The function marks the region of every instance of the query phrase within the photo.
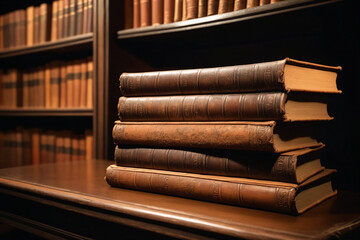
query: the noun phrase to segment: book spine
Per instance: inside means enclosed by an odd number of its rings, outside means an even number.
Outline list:
[[[235,0],[234,3],[234,11],[241,10],[241,9],[245,9],[247,4],[247,1],[245,0]]]
[[[182,14],[183,6],[183,0],[175,0],[174,11],[174,22],[181,21],[182,21],[182,17],[183,13]]]
[[[263,151],[274,152],[273,139],[273,125],[259,125],[237,124],[198,124],[194,123],[154,124],[128,123],[123,122],[114,124],[112,135],[115,144],[145,145],[152,146],[175,147],[210,148],[246,150]]]
[[[224,92],[228,93],[270,91],[284,91],[284,82],[283,78],[284,68],[286,60],[277,61],[253,64],[223,67],[183,70],[162,71],[156,72],[132,73],[123,73],[120,77],[120,89],[123,96],[139,96],[189,94],[220,93]]]
[[[50,108],[51,106],[51,68],[50,64],[46,64],[45,67],[45,83],[44,81],[45,87],[44,85],[45,91],[45,106],[46,108]]]
[[[285,109],[286,94],[279,92],[264,93],[227,94],[211,95],[196,95],[174,96],[148,97],[120,97],[118,104],[118,112],[121,121],[143,121],[147,122],[156,121],[226,121],[249,120],[280,120],[284,119]]]
[[[47,36],[48,24],[47,20],[48,12],[48,4],[46,3],[44,3],[40,5],[40,21],[39,19],[40,26],[40,33],[39,42],[42,43],[46,42],[47,40]]]
[[[14,22],[13,26],[14,32],[14,47],[19,47],[20,45],[21,36],[20,27],[20,10],[16,10],[15,12],[14,10]]]
[[[26,46],[26,37],[27,39],[26,30],[26,10],[22,9],[23,10],[19,10],[20,17],[19,28],[20,33],[18,37],[19,39],[20,37],[19,42],[20,46]]]
[[[250,8],[254,7],[259,6],[259,0],[247,0],[247,4],[246,8]]]
[[[85,159],[88,160],[92,160],[93,158],[93,134],[92,130],[85,130],[85,138],[86,152]]]
[[[63,11],[63,25],[62,38],[68,37],[69,35],[69,28],[70,28],[69,24],[69,20],[70,0],[64,0]]]
[[[201,200],[216,202],[247,207],[263,209],[287,213],[296,214],[295,199],[296,190],[294,188],[269,186],[246,183],[229,182],[210,179],[205,179],[188,176],[180,176],[161,173],[156,173],[136,171],[126,168],[117,169],[111,166],[106,169],[106,181],[112,186],[170,195],[184,197]]]
[[[265,4],[270,4],[270,0],[260,0],[259,5],[260,6],[267,5]]]
[[[74,107],[78,108],[79,107],[80,107],[81,88],[81,65],[80,61],[75,61],[74,66],[74,85],[73,89],[74,97],[73,95]]]
[[[234,7],[234,1],[232,0],[219,0],[218,14],[220,14],[233,11]]]
[[[87,74],[86,72],[87,78],[87,88],[86,92],[87,100],[87,104],[86,104],[88,108],[93,108],[93,81],[94,77],[93,68],[93,59],[92,57],[88,57],[87,60]]]
[[[40,8],[39,6],[35,6],[34,9],[34,32],[33,37],[34,35],[33,42],[35,44],[39,44],[40,40],[40,12]]]
[[[260,179],[297,183],[296,174],[296,170],[297,156],[289,155],[281,155],[268,153],[236,151],[226,150],[227,151],[205,150],[198,149],[194,150],[190,150],[162,148],[153,148],[116,146],[114,154],[116,165],[120,166],[131,167],[156,169],[174,171],[225,176],[240,177]]]
[[[83,60],[80,65],[80,75],[81,73],[80,80],[80,107],[82,108],[86,108],[87,106],[87,64],[86,60]]]
[[[33,129],[31,134],[32,148],[32,164],[37,165],[35,164],[40,164],[40,130],[38,129]]]
[[[57,132],[56,135],[55,146],[56,144],[55,151],[55,162],[62,162],[64,158],[63,156],[64,150],[64,137],[62,132]]]
[[[198,17],[203,17],[207,16],[207,0],[199,0],[198,11]]]
[[[23,132],[22,144],[23,150],[23,156],[24,156],[23,160],[23,164],[26,165],[31,165],[32,163],[32,156],[31,135],[31,130],[27,129],[24,129]]]
[[[151,24],[151,0],[140,0],[140,27],[150,26]]]
[[[83,11],[84,13],[83,2],[85,1],[81,0],[77,0],[76,3],[76,35],[79,35],[83,33],[83,14],[84,16]]]
[[[93,0],[89,0],[89,4],[87,17],[87,21],[86,28],[87,26],[86,32],[89,33],[93,31],[93,10],[94,12],[93,5]]]
[[[58,18],[57,35],[57,39],[59,39],[63,38],[63,34],[64,20],[64,0],[59,0],[58,9]]]
[[[76,33],[76,1],[74,0],[70,0],[69,9],[69,32],[68,36],[74,36]]]
[[[187,0],[183,0],[182,15],[182,19],[183,21],[186,20],[187,14]]]
[[[58,0],[54,0],[52,6],[52,11],[51,32],[51,41],[56,41],[57,39],[58,26],[58,22],[59,16],[58,18],[59,12],[59,2]]]
[[[152,0],[151,3],[151,7],[152,11],[151,15],[152,21],[152,25],[159,25],[164,23],[164,0]],[[166,3],[166,0],[165,1]]]
[[[186,0],[186,17],[187,21],[189,19],[193,19],[198,17],[198,0]]]
[[[207,14],[208,16],[217,14],[218,12],[219,4],[219,0],[208,0],[208,7]]]
[[[66,63],[62,63],[60,69],[60,108],[66,108],[67,106],[67,79],[66,75],[67,75],[66,67]]]
[[[164,0],[164,22],[165,24],[174,22],[175,5],[175,4],[174,0]]]
[[[134,0],[133,3],[133,28],[137,28],[140,27],[140,0]]]
[[[47,162],[48,162],[52,163],[56,161],[56,139],[55,132],[53,131],[48,131],[47,134],[47,144],[46,142],[47,158],[48,156]]]
[[[66,68],[66,103],[68,108],[73,108],[74,106],[74,79],[75,81],[74,74],[74,62],[68,62]]]
[[[53,108],[57,108],[61,105],[59,104],[60,94],[60,80],[61,82],[60,75],[60,67],[58,62],[53,62],[51,65],[51,70],[50,89],[51,94],[50,99],[50,106]]]
[[[38,90],[39,92],[34,94],[38,94],[38,102],[37,106],[40,107],[45,107],[45,69],[42,65],[42,67],[39,67],[38,74]]]

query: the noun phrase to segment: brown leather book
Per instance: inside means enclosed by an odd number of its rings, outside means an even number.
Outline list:
[[[164,0],[152,0],[151,3],[151,8],[152,12],[151,13],[152,25],[159,25],[164,23]]]
[[[80,101],[80,107],[82,108],[86,108],[87,106],[87,64],[86,60],[82,60],[80,64]]]
[[[23,155],[23,159],[22,164],[25,165],[31,165],[32,163],[32,144],[31,146],[32,141],[31,130],[29,129],[23,129],[22,134],[22,141]]]
[[[270,4],[270,0],[260,0],[259,5],[260,6],[267,5],[265,4]]]
[[[13,158],[15,167],[16,166],[20,166],[23,165],[24,160],[23,143],[23,127],[21,126],[17,126],[14,133],[14,153],[15,151],[14,160]]]
[[[133,28],[133,17],[134,5],[133,0],[125,0],[124,3],[124,29],[129,29]]]
[[[164,0],[164,22],[165,24],[174,22],[175,5],[175,1],[173,0]]]
[[[40,31],[39,42],[42,43],[43,43],[50,40],[51,34],[51,12],[52,12],[51,8],[51,4],[46,3],[42,3],[40,6],[40,17],[39,24]]]
[[[124,146],[120,145],[115,147],[115,161],[117,166],[133,167],[186,172],[204,174],[261,179],[287,182],[300,183],[324,169],[320,160],[322,146],[314,148],[308,148],[277,154],[261,152],[226,150],[202,149],[183,149],[161,148],[153,148]]]
[[[48,62],[48,64],[45,64],[44,76],[45,82],[44,80],[45,97],[45,108],[50,108],[51,106],[51,66]]]
[[[22,103],[22,92],[21,90],[22,86],[20,74],[17,69],[11,69],[7,72],[9,72],[10,81],[10,85],[9,83],[11,97],[10,98],[11,105],[9,105],[13,108],[20,107]]]
[[[4,48],[4,33],[3,29],[4,29],[3,25],[4,25],[3,21],[4,15],[1,15],[0,13],[0,50],[1,52]]]
[[[69,108],[73,108],[74,106],[74,94],[75,96],[74,89],[74,85],[75,81],[74,74],[74,65],[75,65],[73,61],[69,62],[67,62],[66,69],[66,107]]]
[[[89,6],[87,10],[88,11],[87,18],[86,29],[86,33],[94,32],[93,31],[93,10],[94,12],[93,7],[93,0],[89,0]]]
[[[63,161],[71,161],[71,154],[72,148],[71,144],[72,134],[70,131],[63,131],[64,146],[63,150]]]
[[[23,71],[22,75],[23,85],[23,96],[22,101],[23,99],[22,106],[25,108],[29,107],[29,90],[30,76],[28,71]],[[1,106],[1,102],[0,104]]]
[[[18,10],[14,11],[14,20],[13,24],[14,38],[14,46],[12,47],[19,47],[20,45],[20,39],[21,35],[20,28],[20,12],[21,11]]]
[[[189,19],[193,19],[198,17],[198,0],[186,0],[186,17],[187,21]]]
[[[214,15],[218,14],[219,2],[219,0],[208,0],[208,6],[207,15],[209,15],[207,16]]]
[[[198,8],[198,17],[203,17],[207,16],[207,0],[198,0],[199,3]],[[231,10],[232,12],[232,9]]]
[[[90,129],[86,130],[85,131],[85,140],[86,150],[86,154],[85,159],[88,160],[92,160],[93,158],[93,131]]]
[[[32,142],[32,163],[35,164],[40,164],[40,136],[41,130],[39,129],[33,129],[31,130]]]
[[[51,25],[51,41],[56,41],[58,36],[58,28],[59,10],[59,0],[54,0],[52,4],[52,8]]]
[[[86,144],[85,135],[83,134],[82,133],[79,137],[79,143],[78,156],[78,160],[86,160]]]
[[[159,122],[124,122],[116,121],[112,133],[113,139],[115,144],[123,144],[148,146],[171,147],[210,148],[274,152],[284,152],[302,148],[318,146],[322,144],[316,139],[316,122],[275,123],[275,121],[259,122]]]
[[[93,59],[92,57],[88,57],[87,60],[87,92],[86,96],[87,96],[86,106],[89,108],[93,108],[93,80],[94,76],[93,71]]]
[[[35,6],[34,9],[34,31],[33,36],[34,36],[33,40],[33,44],[35,45],[40,43],[40,6]]]
[[[77,135],[73,135],[71,138],[71,161],[78,161],[79,159],[79,136]]]
[[[76,1],[74,0],[70,0],[69,5],[69,32],[68,36],[74,36],[76,33],[76,25],[77,21],[76,16]]]
[[[55,162],[60,162],[64,161],[64,135],[62,131],[58,131],[60,132],[56,132],[56,136],[55,145],[56,145],[55,150]]]
[[[336,171],[328,169],[317,174],[301,184],[297,184],[244,178],[226,177],[220,176],[157,170],[151,169],[122,167],[111,165],[106,169],[106,180],[108,184],[114,187],[126,188],[169,195],[234,205],[252,208],[262,209],[296,215],[300,214],[312,207],[337,194],[337,191],[333,189],[331,180],[332,174]]]
[[[52,108],[56,108],[60,107],[60,84],[61,80],[60,73],[60,63],[55,61],[51,63],[51,71],[50,76],[51,74],[50,83],[50,107]]]
[[[73,68],[74,72],[73,89],[73,95],[74,93],[73,99],[73,103],[74,103],[73,107],[79,108],[80,107],[81,91],[81,62],[77,60],[77,61],[74,62]]]
[[[76,35],[79,35],[83,33],[83,19],[84,5],[83,7],[84,0],[76,0]]]
[[[69,21],[70,15],[70,0],[64,0],[63,9],[63,25],[62,38],[68,37],[70,32],[69,30],[70,28],[70,19]]]
[[[13,48],[16,47],[16,33],[15,29],[16,19],[16,11],[13,11],[9,13],[9,48]]]
[[[59,0],[58,7],[58,18],[57,35],[57,39],[59,39],[63,38],[64,32],[63,34],[64,22],[64,0]]]
[[[56,160],[56,132],[51,130],[52,131],[47,131],[47,140],[46,145],[47,157],[46,162],[51,163],[55,162]]]
[[[38,66],[37,77],[38,75],[37,81],[38,79],[38,92],[35,92],[36,96],[37,95],[36,99],[38,100],[37,103],[37,107],[45,107],[45,68],[44,66],[40,66],[39,68]]]
[[[223,94],[203,95],[160,96],[142,97],[120,97],[118,104],[118,112],[121,121],[139,121],[143,122],[160,121],[227,121],[252,120],[308,121],[313,120],[331,120],[327,110],[327,98],[324,94],[291,92],[287,94],[282,92],[263,92],[261,93]]]
[[[133,0],[133,28],[137,28],[140,27],[140,0]]]
[[[62,63],[60,69],[60,108],[66,108],[67,106],[67,75],[66,64],[68,63]]]
[[[328,66],[287,58],[282,60],[251,64],[212,68],[193,69],[150,72],[130,73],[123,73],[120,77],[120,89],[123,96],[171,95],[180,94],[193,94],[243,92],[276,91],[299,91],[322,92],[336,93],[341,92],[337,89],[336,82],[337,75],[341,68],[340,66],[334,67]]]
[[[234,9],[234,0],[219,0],[218,14],[229,12],[233,11]]]
[[[49,163],[48,150],[47,151],[48,145],[48,136],[47,132],[44,132],[40,134],[40,162],[41,164],[45,163]]]
[[[234,11],[241,10],[241,9],[245,9],[247,4],[247,1],[245,0],[235,0],[234,3]]]
[[[182,15],[182,19],[183,21],[186,20],[187,14],[187,0],[183,0],[183,4]]]
[[[150,26],[151,24],[151,0],[140,0],[140,27]]]
[[[259,0],[247,0],[247,7],[245,8],[250,8],[254,7],[259,6]]]
[[[26,24],[27,26],[26,17],[26,11],[25,9],[21,9],[20,11],[19,9],[20,19],[19,27],[20,29],[20,46],[26,46],[26,37],[27,39],[26,30]]]
[[[183,6],[183,0],[175,0],[174,9],[174,22],[181,21],[182,21],[182,17],[183,13],[182,14]]]

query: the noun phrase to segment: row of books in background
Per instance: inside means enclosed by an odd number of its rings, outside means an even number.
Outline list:
[[[125,28],[135,28],[169,23],[192,19],[229,12],[255,7],[278,2],[284,0],[132,0],[134,1],[128,0],[127,3],[125,13],[127,16]],[[130,14],[130,13],[132,13],[132,18]]]
[[[64,62],[54,61],[44,65],[29,69],[9,69],[2,71],[0,68],[0,107],[9,108],[23,107],[50,108],[92,108],[93,104],[92,96],[93,88],[93,61],[91,56],[86,59],[82,59]]]
[[[18,47],[30,46],[50,41],[56,41],[56,40],[68,37],[92,32],[93,26],[93,0],[53,0],[55,1],[42,3],[38,6],[29,6],[25,9],[21,9],[0,15],[0,50]]]
[[[106,173],[106,180],[112,186],[229,204],[293,214],[300,214],[337,193],[332,186],[331,174],[336,170],[323,168],[321,160],[321,151],[325,149],[317,133],[318,126],[321,122],[333,120],[327,111],[329,95],[340,93],[336,85],[337,75],[342,67],[333,67],[286,58],[282,60],[244,65],[210,68],[132,73],[123,73],[120,77],[121,96],[118,103],[119,121],[114,122],[113,135],[115,146],[115,164],[108,167]]]
[[[37,164],[68,161],[87,160],[92,158],[92,146],[93,138],[91,130],[86,130],[82,133],[72,132],[73,131],[43,130],[33,128],[29,129],[18,127],[13,130],[0,131],[0,167],[11,167],[15,166]]]

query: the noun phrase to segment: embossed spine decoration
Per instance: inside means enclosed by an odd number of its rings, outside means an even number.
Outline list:
[[[286,95],[285,93],[249,93],[245,94],[204,95],[169,96],[153,97],[119,97],[118,110],[120,120],[125,121],[226,121],[249,120],[280,120],[284,119]]]
[[[297,214],[295,203],[295,189],[290,187],[264,186],[254,183],[247,183],[231,182],[208,179],[183,176],[169,175],[162,173],[152,173],[148,172],[134,171],[129,168],[118,169],[111,166],[107,168],[106,179],[109,185],[114,186],[144,191],[184,197],[201,200],[224,203],[254,208],[264,209],[294,214]]]

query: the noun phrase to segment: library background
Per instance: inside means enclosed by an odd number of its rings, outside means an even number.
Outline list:
[[[0,239],[106,239],[111,238],[144,239],[358,239],[360,235],[360,180],[359,147],[360,98],[359,92],[360,41],[359,6],[354,0],[64,0],[0,1]]]

